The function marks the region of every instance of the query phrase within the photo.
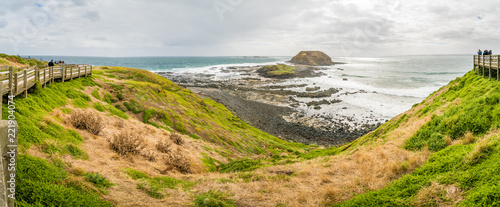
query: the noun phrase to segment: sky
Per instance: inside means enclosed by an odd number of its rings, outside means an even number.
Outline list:
[[[442,0],[397,1],[392,0],[209,0],[26,0],[0,0],[0,53],[27,55],[102,56],[117,57],[140,56],[292,56],[303,50],[320,50],[333,57],[347,57],[354,56],[371,57],[403,55],[448,54],[475,54],[478,49],[489,49],[500,52],[500,1]]]

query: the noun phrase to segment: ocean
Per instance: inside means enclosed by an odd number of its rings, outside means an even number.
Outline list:
[[[326,114],[359,117],[371,115],[373,121],[387,120],[411,108],[414,104],[422,101],[430,94],[454,79],[463,75],[472,69],[472,55],[439,55],[437,56],[403,56],[370,58],[362,57],[331,58],[335,62],[341,62],[346,63],[325,67],[321,72],[327,74],[321,77],[297,79],[292,79],[287,82],[295,84],[305,83],[311,85],[320,86],[322,90],[330,88],[341,88],[341,94],[334,95],[331,99],[340,99],[343,103],[324,107],[320,110],[307,110],[306,106],[302,106],[302,110],[313,114]],[[100,66],[120,66],[138,68],[156,72],[191,73],[202,73],[213,74],[215,79],[224,80],[239,77],[238,73],[222,73],[222,69],[232,66],[249,66],[284,63],[292,57],[163,57],[81,57],[59,56],[30,56],[34,58],[48,60],[63,60],[67,63],[82,63]],[[304,102],[310,101],[304,98]]]

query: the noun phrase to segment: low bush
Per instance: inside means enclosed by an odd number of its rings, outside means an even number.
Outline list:
[[[92,183],[97,187],[107,188],[113,185],[115,185],[114,184],[110,182],[103,176],[98,173],[87,173],[85,176],[87,180],[88,181]]]
[[[158,154],[155,152],[151,150],[147,150],[149,151],[146,151],[141,155],[146,158],[150,161],[152,162],[156,162],[157,160]]]
[[[180,145],[184,144],[184,141],[181,135],[177,133],[171,133],[170,136],[170,138],[173,142],[174,143],[178,145]]]
[[[119,133],[114,135],[113,138],[108,141],[111,149],[117,152],[119,155],[124,156],[132,154],[138,154],[144,149],[145,145],[143,137],[142,137],[136,133],[131,132],[127,131],[122,131]]]
[[[71,114],[70,121],[74,127],[83,130],[85,130],[95,135],[98,135],[99,133],[105,126],[103,122],[101,117],[97,114],[93,113],[92,112],[88,110],[84,111],[79,109],[75,109]]]
[[[171,166],[175,168],[180,172],[184,174],[189,173],[191,173],[191,166],[189,162],[189,159],[184,156],[180,149],[176,149],[178,150],[174,153],[169,153],[166,162],[166,164]]]
[[[164,153],[170,153],[171,151],[171,147],[172,143],[166,139],[162,139],[158,141],[156,145],[156,149],[161,152]]]

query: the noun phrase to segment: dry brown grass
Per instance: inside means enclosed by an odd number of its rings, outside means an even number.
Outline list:
[[[85,130],[92,134],[97,135],[103,130],[105,126],[101,116],[99,114],[95,113],[90,110],[86,110],[84,111],[79,109],[75,109],[71,114],[70,119],[71,124],[76,128],[78,129]]]
[[[177,133],[171,133],[170,136],[170,138],[173,142],[174,143],[178,145],[180,145],[184,144],[184,141],[181,135]]]
[[[145,147],[145,145],[144,138],[139,135],[139,134],[132,132],[124,130],[119,133],[115,134],[114,134],[112,139],[108,140],[110,148],[115,151],[122,156],[128,155],[131,154],[139,154]]]
[[[459,188],[453,185],[446,186],[438,183],[434,181],[432,181],[430,186],[421,189],[417,194],[416,199],[414,203],[418,206],[432,206],[436,205],[441,207],[442,206],[455,206],[463,199],[462,195],[463,191]]]
[[[150,161],[152,162],[156,162],[158,157],[158,154],[152,150],[146,150],[148,151],[144,151],[142,154],[142,156],[146,158]]]
[[[173,150],[171,149],[172,143],[166,139],[160,139],[156,144],[156,149],[161,152],[164,153],[169,153]]]
[[[115,122],[115,125],[116,127],[122,129],[120,128],[124,128],[124,121],[121,119],[117,118]]]
[[[188,158],[187,159],[179,148],[173,153],[169,153],[166,160],[166,164],[175,168],[180,172],[184,174],[193,172],[191,170],[191,165]]]
[[[465,145],[470,144],[474,142],[474,134],[473,136],[472,132],[468,131],[464,134],[463,143]]]

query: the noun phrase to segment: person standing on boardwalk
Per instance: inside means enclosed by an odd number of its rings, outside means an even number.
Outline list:
[[[488,55],[492,55],[492,50],[489,50],[488,53]]]
[[[52,59],[48,64],[49,67],[53,67],[54,65],[54,63]]]
[[[488,50],[484,50],[483,55],[489,55],[488,52]]]
[[[477,54],[480,55],[482,55],[482,52],[479,48]]]

